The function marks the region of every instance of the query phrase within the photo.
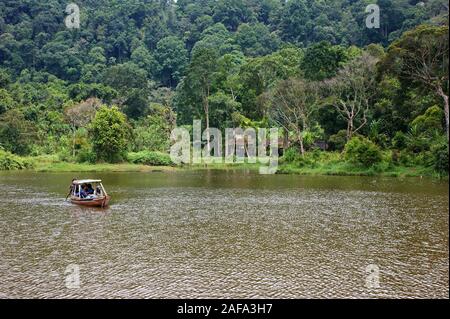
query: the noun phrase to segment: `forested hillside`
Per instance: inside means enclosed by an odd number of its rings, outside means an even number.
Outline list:
[[[170,131],[177,125],[192,125],[192,119],[202,119],[204,127],[280,127],[290,148],[285,151],[284,161],[298,167],[322,160],[341,160],[368,167],[379,164],[430,167],[439,172],[448,172],[448,4],[446,0],[328,0],[96,0],[74,1],[80,8],[81,20],[80,29],[68,29],[64,23],[67,1],[3,0],[0,4],[0,157],[52,155],[63,161],[80,162],[135,160],[151,157],[150,164],[167,164],[155,152],[166,153],[170,146]],[[381,8],[380,29],[366,28],[366,6],[374,1]],[[328,150],[325,154],[317,150],[317,145]]]

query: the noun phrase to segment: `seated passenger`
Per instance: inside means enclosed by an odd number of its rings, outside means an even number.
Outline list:
[[[95,191],[94,190],[92,186],[92,184],[88,184],[86,189],[88,194],[89,195],[93,195]]]
[[[88,195],[87,189],[87,185],[82,185],[80,192],[80,198],[86,198]]]

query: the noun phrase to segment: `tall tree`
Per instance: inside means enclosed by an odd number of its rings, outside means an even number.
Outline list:
[[[210,125],[210,110],[209,99],[211,94],[212,84],[214,83],[214,79],[216,75],[218,55],[217,50],[210,46],[202,46],[196,48],[193,53],[191,63],[189,67],[189,75],[187,80],[191,82],[193,89],[198,92],[201,97],[207,130],[209,131]],[[209,140],[208,142],[208,149],[209,147]]]
[[[92,137],[93,145],[94,150],[97,156],[97,160],[100,160],[110,162],[117,162],[124,159],[128,148],[128,141],[130,132],[130,128],[126,120],[126,116],[116,107],[109,108],[106,106],[102,106],[98,111],[92,123],[90,133]]]
[[[280,41],[278,37],[275,33],[270,33],[269,29],[265,25],[260,23],[257,23],[252,25],[248,24],[244,24],[240,25],[236,34],[236,42],[241,48],[244,53],[249,56],[261,56],[269,54],[277,50],[280,44]]]
[[[310,11],[306,0],[291,0],[286,3],[282,14],[281,23],[282,35],[284,40],[292,42],[299,44],[307,44],[308,40],[309,28],[311,26],[310,19]]]
[[[325,88],[331,95],[334,106],[341,116],[347,120],[347,140],[350,140],[354,134],[361,130],[368,122],[368,114],[371,103],[371,100],[374,95],[376,82],[376,64],[378,60],[369,54],[365,52],[362,55],[349,62],[342,70],[340,70],[337,76],[329,80],[324,80]]]
[[[280,82],[271,94],[270,101],[269,115],[270,119],[285,130],[285,135],[293,131],[295,138],[295,142],[299,145],[301,154],[305,155],[304,142],[304,133],[310,126],[311,116],[316,109],[319,98],[319,88],[316,82],[307,82],[300,79],[291,78]]]
[[[188,61],[188,54],[183,41],[174,36],[170,36],[165,38],[164,38],[158,42],[155,54],[156,59],[159,64],[159,73],[161,81],[164,86],[172,87],[172,88],[176,87],[184,74]]]
[[[103,76],[103,82],[123,94],[127,93],[131,89],[142,89],[147,87],[146,72],[140,68],[135,64],[131,62],[126,63],[113,66],[106,70]]]
[[[301,51],[295,48],[286,48],[267,56],[250,59],[240,69],[240,78],[242,85],[240,96],[240,101],[243,107],[244,115],[254,119],[260,120],[266,116],[266,112],[264,100],[264,94],[279,81],[291,77],[299,75],[299,67],[302,56]]]
[[[99,99],[95,98],[91,98],[81,102],[69,107],[65,110],[65,114],[66,120],[69,124],[71,128],[72,132],[72,156],[75,157],[76,147],[75,148],[76,140],[76,133],[79,128],[86,127],[92,120],[95,116],[96,112],[100,107],[102,103]]]
[[[19,155],[28,155],[31,151],[32,144],[37,140],[37,130],[35,124],[25,118],[24,114],[17,109],[13,109],[8,111],[7,111],[0,116],[0,145],[6,150]]]
[[[340,46],[332,46],[329,42],[323,41],[313,45],[306,50],[304,58],[301,64],[301,67],[304,72],[304,77],[311,80],[320,81],[335,76],[340,67],[348,60],[345,49]]]
[[[150,53],[143,45],[139,46],[134,50],[133,51],[131,55],[131,61],[147,72],[148,77],[155,75],[157,72],[157,64],[154,58]]]
[[[236,31],[239,25],[243,23],[251,22],[254,18],[253,13],[249,8],[246,0],[218,0],[214,8],[214,13],[213,18],[215,22],[220,22],[224,24],[230,31]]]
[[[449,86],[449,31],[448,26],[443,26],[439,27],[423,25],[411,31],[406,32],[402,37],[391,45],[384,61],[385,67],[389,68],[402,77],[415,82],[423,84],[433,90],[443,101],[447,135],[447,141],[449,137],[449,98],[448,94]]]

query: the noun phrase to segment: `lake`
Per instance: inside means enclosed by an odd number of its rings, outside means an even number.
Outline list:
[[[0,209],[0,298],[304,298],[449,298],[449,198],[448,183],[430,179],[409,178],[403,179],[372,177],[324,177],[285,175],[268,176],[242,170],[230,171],[205,171],[76,174],[68,173],[0,172],[2,199]],[[100,178],[113,199],[110,207],[104,210],[78,207],[64,201],[70,181],[74,178]],[[79,288],[66,285],[74,265],[79,268]]]

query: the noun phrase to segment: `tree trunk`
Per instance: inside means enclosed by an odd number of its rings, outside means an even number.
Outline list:
[[[76,135],[76,131],[77,130],[73,129],[73,134],[72,149],[72,154],[74,158],[75,156],[75,143]]]
[[[302,157],[306,156],[305,155],[304,147],[303,143],[303,139],[301,136],[299,143],[300,141],[300,149]]]
[[[304,147],[303,143],[303,139],[302,132],[300,131],[297,132],[298,136],[298,140],[300,145],[300,151],[303,158],[305,155]]]
[[[446,129],[447,141],[449,141],[449,99],[448,95],[446,95],[441,86],[438,86],[437,89],[437,93],[443,98],[444,102],[444,111],[445,115]]]
[[[283,144],[284,142],[283,149],[285,150],[289,148],[289,130],[285,129],[284,130],[284,139]]]
[[[347,141],[350,141],[353,135],[353,128],[354,130],[353,123],[353,118],[349,118],[348,120],[347,135]]]
[[[207,149],[209,155],[210,153],[211,148],[210,145],[210,132],[209,115],[209,105],[205,113],[206,117],[206,121],[207,139]]]
[[[207,88],[207,92],[205,96],[204,97],[204,107],[206,124],[207,140],[207,153],[210,154],[211,147],[210,146],[210,137],[209,132],[210,134],[209,128],[210,130],[209,113],[209,99],[208,101],[209,93],[209,88]]]

